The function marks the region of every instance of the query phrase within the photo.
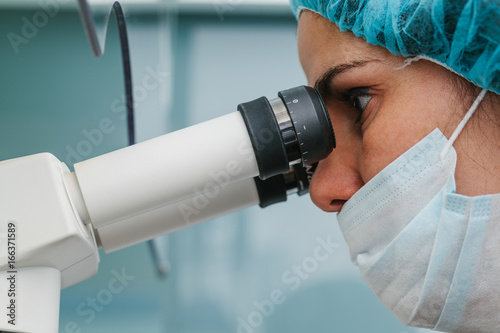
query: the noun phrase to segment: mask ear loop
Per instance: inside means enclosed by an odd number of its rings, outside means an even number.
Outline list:
[[[451,136],[443,150],[440,155],[442,159],[448,152],[451,148],[453,144],[471,117],[477,109],[479,105],[483,99],[487,91],[486,89],[483,89],[478,96],[468,111]]]

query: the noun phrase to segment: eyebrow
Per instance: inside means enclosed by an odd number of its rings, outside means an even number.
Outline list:
[[[322,96],[328,96],[330,92],[330,88],[331,82],[336,76],[351,69],[361,67],[369,63],[377,60],[370,59],[372,60],[365,60],[355,61],[348,63],[341,64],[333,67],[326,71],[315,83],[314,87],[319,91]]]

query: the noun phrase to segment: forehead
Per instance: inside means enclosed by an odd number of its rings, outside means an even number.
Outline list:
[[[327,70],[332,67],[348,62],[365,60],[368,58],[386,58],[389,52],[383,48],[369,44],[363,39],[355,36],[352,32],[348,31],[343,32],[332,22],[318,14],[305,9],[300,16],[298,24],[298,46],[299,58],[310,85]]]

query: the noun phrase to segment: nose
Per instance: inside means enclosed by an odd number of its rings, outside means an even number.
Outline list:
[[[358,157],[355,147],[347,142],[339,141],[343,138],[336,135],[338,144],[337,148],[325,159],[319,162],[310,184],[310,196],[315,205],[324,211],[329,212],[339,212],[346,201],[350,199],[364,184],[361,176],[358,170]]]

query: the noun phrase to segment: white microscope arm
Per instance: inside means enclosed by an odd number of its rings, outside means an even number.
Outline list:
[[[314,163],[328,155],[334,147],[333,132],[327,112],[316,91],[307,87],[298,87],[280,93],[280,98],[269,102],[263,98],[240,105],[239,111],[166,135],[76,164],[73,173],[53,155],[45,153],[0,162],[0,310],[0,332],[54,333],[58,332],[60,290],[90,277],[97,272],[99,259],[98,247],[110,252],[233,211],[257,204],[264,206],[273,202],[274,198],[263,203],[261,185],[253,178],[257,176],[270,183],[273,177],[288,173],[293,165]],[[280,186],[285,198],[290,187],[283,180]]]

